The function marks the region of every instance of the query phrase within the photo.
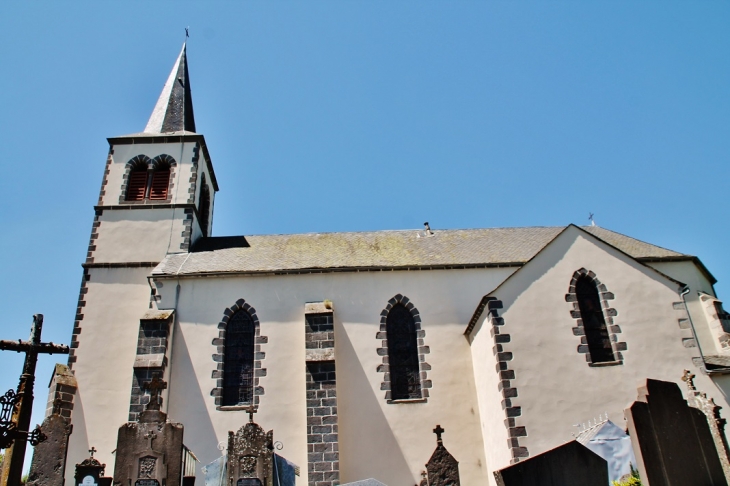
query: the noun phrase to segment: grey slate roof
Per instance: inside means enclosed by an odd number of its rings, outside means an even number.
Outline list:
[[[405,268],[435,268],[521,265],[529,260],[562,231],[565,227],[520,227],[460,230],[437,230],[430,238],[423,231],[411,230],[339,233],[321,233],[208,238],[197,242],[191,253],[170,254],[153,270],[153,275],[176,275],[242,273],[263,273],[321,271],[348,271]],[[598,227],[584,227],[585,230],[637,259],[654,259],[691,257],[653,245]]]
[[[184,43],[182,49],[165,84],[144,131],[149,134],[171,133],[182,131],[192,133],[196,132],[186,54],[186,47]]]

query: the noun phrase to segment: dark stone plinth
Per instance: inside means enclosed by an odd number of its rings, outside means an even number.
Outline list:
[[[153,484],[155,480],[160,484],[174,485],[181,484],[182,480],[183,437],[184,429],[182,424],[166,422],[130,422],[119,428],[114,473],[114,482],[124,485],[146,484]],[[145,411],[150,412],[162,413],[158,411]]]
[[[165,423],[167,415],[165,413],[158,410],[145,410],[139,414],[139,423]]]
[[[33,457],[27,484],[29,486],[63,486],[68,440],[72,430],[70,420],[55,413],[47,417],[41,425],[41,429],[48,439],[34,447]]]
[[[701,410],[688,406],[676,383],[648,379],[645,387],[639,388],[639,398],[625,412],[632,442],[642,480],[653,486],[702,486],[707,485],[728,486],[716,446],[711,433],[706,416]]]
[[[609,484],[608,468],[605,460],[576,441],[572,441],[554,449],[525,460],[501,470],[494,472],[496,481],[499,486],[604,486]]]

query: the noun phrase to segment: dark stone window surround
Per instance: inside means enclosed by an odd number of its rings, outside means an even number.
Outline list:
[[[505,319],[499,316],[499,309],[503,309],[503,302],[493,297],[486,297],[487,315],[485,319],[491,326],[490,333],[494,341],[493,353],[497,361],[496,368],[499,378],[498,390],[503,397],[501,405],[506,417],[504,422],[508,435],[507,445],[510,450],[512,457],[510,464],[514,464],[525,458],[529,457],[529,452],[527,448],[520,445],[520,437],[528,437],[526,427],[517,425],[517,417],[523,416],[521,406],[515,406],[515,400],[518,396],[518,391],[514,381],[516,377],[515,371],[509,367],[515,353],[505,350],[506,344],[511,342],[511,335],[504,333]]]
[[[119,199],[119,204],[132,205],[138,205],[168,203],[172,202],[172,197],[174,185],[175,175],[177,164],[174,158],[166,154],[162,154],[152,159],[144,155],[138,155],[129,160],[125,166],[125,174],[124,172],[121,188],[121,193]],[[148,199],[147,194],[144,200],[136,201],[126,201],[127,183],[130,172],[135,165],[142,164],[146,164],[148,168],[148,172],[156,170],[157,165],[164,161],[169,164],[170,168],[169,184],[166,201],[152,201]]]
[[[81,322],[84,318],[83,309],[86,305],[85,296],[88,291],[87,283],[90,279],[90,274],[88,269],[84,268],[83,272],[82,281],[80,287],[80,291],[72,334],[68,359],[67,363],[69,368],[73,370],[73,364],[77,361],[76,350],[79,346],[79,337],[82,329],[81,326]]]
[[[216,366],[212,373],[212,379],[216,380],[216,387],[212,389],[211,394],[214,398],[216,410],[229,411],[244,410],[249,404],[241,404],[233,406],[222,406],[224,361],[226,327],[231,316],[241,309],[249,313],[255,327],[254,362],[254,382],[253,391],[254,405],[259,406],[261,396],[266,392],[260,384],[260,378],[266,376],[267,370],[262,367],[262,362],[265,358],[265,352],[261,352],[261,344],[268,344],[268,336],[260,336],[260,323],[256,314],[256,310],[241,298],[237,300],[235,304],[224,310],[223,317],[218,325],[219,333],[218,337],[212,340],[212,345],[216,346],[216,352],[211,356]]]
[[[428,379],[427,372],[431,370],[431,366],[425,361],[425,355],[430,353],[430,348],[424,344],[425,336],[425,330],[422,329],[420,313],[410,300],[401,294],[398,294],[388,301],[388,305],[381,311],[379,332],[376,333],[376,339],[382,340],[381,347],[377,348],[378,355],[382,356],[382,364],[378,366],[377,371],[384,373],[384,378],[380,389],[386,391],[385,396],[386,401],[390,404],[411,403],[421,403],[426,402],[429,395],[429,391],[432,387],[432,382]],[[415,323],[421,384],[421,399],[405,399],[393,400],[391,395],[387,336],[386,323],[388,314],[392,307],[400,303],[409,310],[414,319]]]
[[[581,268],[574,273],[571,280],[568,293],[564,296],[567,303],[572,303],[573,308],[570,312],[572,318],[576,320],[576,325],[572,328],[574,336],[580,336],[580,343],[577,348],[578,353],[585,354],[586,361],[590,367],[600,367],[622,365],[624,358],[622,352],[627,350],[627,343],[618,341],[618,336],[621,332],[620,326],[616,324],[614,319],[617,315],[617,311],[609,305],[608,301],[614,299],[614,294],[608,291],[606,286],[599,281],[594,272]],[[589,350],[588,343],[580,312],[578,300],[576,292],[576,282],[581,276],[585,276],[591,280],[598,290],[605,321],[610,338],[615,361],[593,363]]]

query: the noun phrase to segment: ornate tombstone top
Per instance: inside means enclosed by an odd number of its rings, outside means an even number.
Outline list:
[[[99,452],[93,447],[89,450],[90,456],[86,459],[76,465],[75,476],[75,484],[79,486],[100,486],[112,483],[111,482],[111,478],[105,478],[104,475],[106,465],[101,463],[95,458],[93,457],[96,452]]]
[[[249,409],[249,422],[243,426],[236,432],[229,431],[228,452],[228,484],[238,486],[273,486],[273,431],[266,432],[257,424],[253,422],[252,416],[255,410]]]
[[[446,431],[439,425],[432,430],[437,436],[437,446],[426,466],[427,476],[427,486],[460,486],[458,466],[458,461],[445,449],[441,435]],[[420,482],[423,486],[424,481]]]

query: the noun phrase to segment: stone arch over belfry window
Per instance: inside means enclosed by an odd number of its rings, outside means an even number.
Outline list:
[[[426,373],[432,368],[425,360],[425,355],[430,353],[429,347],[425,345],[425,332],[422,328],[420,313],[408,297],[398,294],[389,300],[387,305],[380,313],[380,328],[375,337],[382,342],[377,351],[382,358],[382,364],[378,366],[378,371],[384,373],[384,378],[380,389],[385,391],[385,397],[389,404],[410,401],[425,401],[429,396],[429,389],[433,386]]]
[[[261,349],[261,345],[268,343],[268,337],[260,335],[260,325],[255,309],[240,298],[235,304],[225,310],[218,326],[219,334],[211,343],[217,348],[212,356],[215,367],[211,377],[216,380],[216,386],[211,392],[218,409],[229,410],[241,409],[250,405],[258,406],[261,397],[264,393],[264,389],[260,384],[260,379],[266,375],[266,369],[262,367],[262,362],[265,358],[265,354]]]
[[[619,365],[623,363],[624,356],[622,352],[627,350],[627,343],[618,341],[618,336],[621,332],[620,326],[616,323],[617,311],[609,305],[609,301],[615,297],[598,278],[594,272],[581,268],[573,274],[565,300],[572,304],[571,316],[575,321],[575,325],[572,329],[574,335],[580,338],[580,343],[577,348],[578,353],[585,354],[589,366],[598,366]]]

